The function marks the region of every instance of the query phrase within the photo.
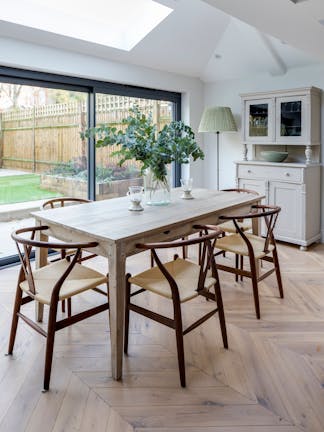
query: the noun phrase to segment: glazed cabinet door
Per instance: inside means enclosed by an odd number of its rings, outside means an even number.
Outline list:
[[[309,139],[309,132],[307,129],[307,125],[309,125],[309,121],[308,116],[309,110],[307,106],[309,102],[306,96],[289,96],[276,98],[276,142],[284,144],[306,144]]]
[[[271,143],[274,139],[274,98],[267,98],[269,99],[246,100],[244,103],[244,141],[254,143]]]
[[[302,199],[303,195],[302,190],[302,184],[298,184],[276,181],[271,181],[269,184],[269,204],[280,206],[281,208],[275,230],[275,237],[284,241],[292,241],[294,244],[298,239],[302,239],[303,235],[302,230],[305,225]]]

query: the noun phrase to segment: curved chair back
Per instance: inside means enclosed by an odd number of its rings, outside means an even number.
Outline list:
[[[30,259],[31,257],[31,252],[33,248],[57,249],[62,250],[71,249],[75,250],[75,254],[69,264],[64,274],[59,277],[54,289],[53,290],[52,298],[58,299],[60,289],[65,280],[71,272],[73,268],[80,258],[83,249],[96,247],[98,244],[97,242],[79,243],[62,243],[48,242],[35,240],[35,233],[45,231],[49,228],[46,226],[40,226],[36,227],[32,227],[24,228],[14,231],[11,235],[16,244],[21,264],[20,283],[24,280],[23,275],[28,283],[29,289],[31,296],[36,294],[32,267]]]
[[[175,330],[180,380],[182,388],[186,386],[184,351],[183,337],[213,316],[218,312],[224,348],[228,348],[227,336],[224,311],[221,292],[213,250],[216,241],[222,232],[218,227],[210,225],[197,225],[193,227],[199,231],[199,237],[158,243],[138,244],[138,249],[151,250],[157,266],[134,276],[127,275],[126,290],[126,303],[124,349],[126,355],[128,351],[129,319],[129,312],[133,311]],[[148,291],[160,295],[171,300],[173,305],[173,317],[163,315],[147,308],[131,302],[131,297]],[[182,319],[182,304],[200,295],[216,303],[217,307],[213,303],[213,308],[184,329]],[[173,260],[165,263],[161,262],[156,251],[162,249],[191,246],[198,245],[202,251],[198,264],[186,259],[180,259],[176,254]],[[138,286],[139,290],[131,292],[131,284]],[[211,288],[214,293],[210,292]]]
[[[232,235],[224,237],[218,243],[219,248],[225,251],[234,253],[236,258],[235,263],[235,267],[221,263],[216,264],[218,269],[232,273],[238,276],[251,278],[252,282],[253,294],[257,319],[260,319],[260,309],[258,283],[275,272],[276,274],[280,297],[284,298],[279,262],[274,234],[274,230],[281,208],[277,206],[261,205],[252,205],[250,213],[237,215],[225,216],[220,217],[221,220],[232,221],[236,231],[236,233]],[[252,233],[245,232],[239,223],[241,219],[263,219],[265,223],[266,233],[265,237],[259,236]],[[258,266],[258,260],[263,260],[272,264],[271,268],[261,273],[260,269]],[[249,269],[244,269],[244,258],[246,255],[249,260]],[[239,269],[238,262],[239,255],[241,258],[241,264]]]
[[[253,254],[253,248],[250,242],[248,237],[240,227],[239,222],[243,219],[248,219],[263,218],[265,222],[266,230],[266,234],[264,238],[264,243],[263,252],[268,254],[269,250],[269,245],[271,244],[275,245],[275,239],[273,233],[277,220],[279,214],[281,210],[280,206],[258,205],[252,205],[250,213],[242,215],[226,216],[220,216],[220,220],[232,220],[237,232],[243,239],[247,245],[249,253]]]
[[[41,206],[41,210],[45,210],[58,208],[66,206],[73,205],[88,203],[93,202],[90,200],[81,198],[67,197],[58,197],[60,198],[55,198],[47,201],[42,204]],[[61,258],[65,258],[71,251],[74,253],[73,250],[67,250],[63,248],[60,248],[61,254],[60,252]],[[80,256],[79,261],[80,262],[91,259],[97,256],[96,254],[93,254],[82,257],[82,255]],[[62,305],[63,309],[64,311],[64,305],[63,307]]]
[[[78,264],[82,249],[95,247],[99,244],[95,242],[83,243],[65,243],[49,242],[35,239],[36,234],[41,234],[45,237],[47,226],[39,226],[20,229],[12,233],[12,237],[16,244],[21,264],[16,291],[8,349],[9,356],[13,353],[19,319],[23,319],[25,323],[46,338],[44,377],[44,392],[49,389],[52,365],[55,335],[57,331],[109,309],[108,296],[106,302],[100,304],[73,315],[69,312],[67,318],[57,320],[57,312],[58,302],[65,299],[69,300],[73,296],[90,289],[97,290],[101,284],[106,283],[108,289],[108,280],[106,276],[94,270]],[[32,248],[45,248],[66,249],[71,248],[76,250],[72,260],[63,259],[34,270],[30,261]],[[22,312],[21,307],[32,301],[37,302],[37,307],[47,305],[49,306],[47,325],[47,330]],[[41,321],[42,317],[37,317],[37,321]]]
[[[156,250],[160,249],[183,247],[195,245],[200,245],[200,252],[199,261],[200,269],[197,288],[198,292],[204,290],[206,277],[208,271],[211,271],[213,277],[218,280],[218,277],[213,252],[217,238],[221,236],[222,232],[221,229],[213,225],[197,225],[193,227],[203,233],[198,237],[170,242],[165,242],[141,244],[136,245],[137,248],[146,250],[150,250],[157,265],[162,273],[168,281],[170,286],[173,298],[178,298],[179,296],[177,284],[167,269],[163,264],[158,255]],[[212,229],[212,233],[208,231]]]
[[[241,188],[231,188],[229,189],[222,189],[222,191],[227,192],[232,192],[243,193],[247,193],[255,195],[259,195],[257,194],[259,193],[253,190]]]
[[[87,203],[91,202],[91,201],[87,199],[68,197],[61,197],[59,198],[55,198],[47,201],[42,204],[41,209],[44,210],[49,209],[53,209],[59,207],[64,207],[65,205],[69,205]]]

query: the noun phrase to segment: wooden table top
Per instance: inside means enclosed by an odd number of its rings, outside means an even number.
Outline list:
[[[182,190],[176,187],[171,193],[171,203],[164,206],[148,206],[144,204],[144,211],[136,212],[127,210],[130,203],[129,196],[77,205],[35,212],[30,213],[44,224],[63,226],[79,232],[89,234],[98,239],[116,241],[134,237],[157,230],[166,230],[179,223],[194,222],[203,216],[211,215],[215,213],[224,214],[238,206],[255,202],[257,195],[202,189],[193,189],[192,194],[195,199],[187,200],[181,198]]]

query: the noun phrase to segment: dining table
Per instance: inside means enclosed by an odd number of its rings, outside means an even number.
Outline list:
[[[171,201],[168,205],[154,206],[144,205],[144,211],[129,211],[130,201],[128,196],[90,202],[84,204],[32,212],[37,225],[47,225],[46,236],[43,232],[39,234],[39,240],[47,241],[48,236],[68,242],[97,242],[98,246],[90,251],[107,259],[107,270],[109,274],[109,316],[111,348],[111,361],[112,377],[117,380],[122,379],[124,323],[126,258],[134,254],[144,252],[136,246],[143,243],[170,241],[194,234],[197,230],[194,224],[217,224],[220,215],[243,214],[249,211],[252,205],[260,202],[263,196],[247,193],[241,193],[197,188],[192,190],[192,199],[182,199],[183,193],[180,187],[171,190]],[[47,264],[47,250],[42,247],[36,250],[36,266],[40,267]],[[38,319],[42,320],[42,310],[39,306]],[[255,225],[254,232],[259,229]]]

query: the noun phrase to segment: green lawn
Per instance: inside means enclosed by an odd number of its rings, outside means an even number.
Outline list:
[[[6,204],[38,200],[45,199],[53,197],[60,196],[60,194],[40,187],[40,175],[34,174],[27,174],[25,175],[17,175],[0,177],[0,204]]]

